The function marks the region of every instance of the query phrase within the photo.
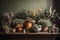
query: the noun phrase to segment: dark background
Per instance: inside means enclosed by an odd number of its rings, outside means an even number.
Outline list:
[[[53,4],[54,2],[54,8],[58,11],[56,12],[60,13],[60,0],[54,0]]]
[[[29,9],[34,10],[34,9],[38,10],[40,8],[44,9],[42,10],[49,9],[50,6],[54,6],[52,7],[55,8],[57,13],[58,13],[60,17],[60,0],[0,0],[0,26],[1,24],[1,22],[2,16],[5,11],[13,11],[15,14],[20,11],[21,8],[24,8],[28,10]],[[58,19],[57,24],[59,27],[60,29],[60,19]],[[58,39],[60,38],[58,34],[57,40],[60,40]],[[0,28],[3,29],[1,27]]]

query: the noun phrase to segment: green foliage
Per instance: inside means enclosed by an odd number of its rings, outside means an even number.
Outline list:
[[[16,14],[16,18],[21,19],[26,19],[28,17],[32,17],[32,15],[30,15],[30,14],[25,11],[27,10],[23,10],[21,11]]]
[[[25,19],[27,16],[25,12],[19,12],[16,14],[16,18],[23,19]]]
[[[24,20],[22,19],[14,19],[13,21],[12,19],[12,24],[16,24],[20,23],[23,24],[24,22]]]

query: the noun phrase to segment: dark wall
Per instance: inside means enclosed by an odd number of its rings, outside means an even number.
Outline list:
[[[56,9],[57,13],[60,13],[60,0],[54,0],[54,8]]]

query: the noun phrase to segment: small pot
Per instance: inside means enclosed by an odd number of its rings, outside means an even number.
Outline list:
[[[48,31],[48,27],[47,26],[43,26],[42,28],[42,32],[47,32]]]

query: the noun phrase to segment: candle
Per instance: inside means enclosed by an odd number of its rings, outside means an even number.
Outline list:
[[[39,8],[40,13],[42,13],[43,12],[42,8]]]
[[[36,16],[36,10],[33,11],[33,16]]]

